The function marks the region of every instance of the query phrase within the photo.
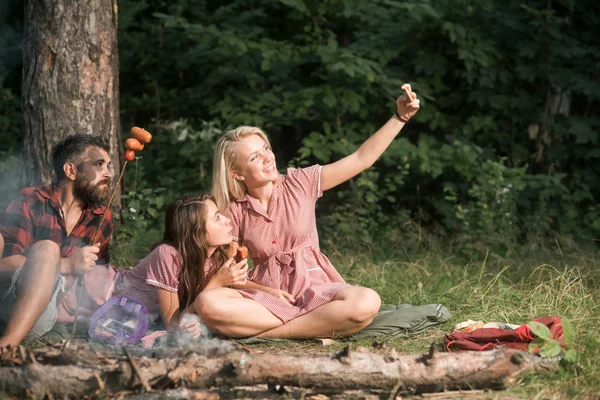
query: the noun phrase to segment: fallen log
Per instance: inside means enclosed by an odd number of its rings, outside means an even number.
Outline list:
[[[121,353],[95,353],[84,349],[69,352],[70,364],[61,350],[33,350],[34,356],[21,360],[18,351],[0,364],[0,392],[16,397],[29,396],[37,398],[48,397],[102,397],[124,390],[141,390],[143,382],[154,390],[163,390],[176,387],[199,388],[247,386],[267,383],[315,389],[373,389],[419,393],[482,388],[502,389],[515,376],[524,372],[550,367],[556,364],[530,354],[510,349],[499,349],[482,352],[436,353],[421,355],[399,355],[393,352],[386,354],[347,350],[330,356],[318,355],[301,355],[255,354],[232,346],[212,351],[196,351],[172,349],[152,353],[130,350],[130,356],[126,357]],[[54,365],[52,360],[60,360],[60,365]],[[137,365],[136,372],[131,365]]]

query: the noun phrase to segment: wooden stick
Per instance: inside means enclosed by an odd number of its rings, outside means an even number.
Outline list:
[[[104,381],[103,381],[98,372],[94,371],[93,374],[93,375],[97,380],[98,386],[99,386],[97,391],[93,394],[97,395],[101,392],[104,391],[105,387]]]
[[[118,186],[123,177],[126,166],[129,161],[125,160],[121,169],[120,175],[114,187],[110,196],[107,204],[103,212],[99,223],[98,228],[92,238],[90,245],[94,245],[98,235],[101,229],[102,224],[105,218],[106,213],[109,208]],[[74,337],[76,332],[78,321],[79,312],[82,294],[83,292],[83,280],[85,273],[77,276],[77,288],[76,305],[74,318],[72,330],[72,337]]]
[[[123,177],[126,166],[128,162],[129,161],[125,160],[121,169],[121,172],[119,177],[114,187],[111,195],[109,198],[108,202],[104,211],[102,214],[101,219],[99,223],[98,228],[95,233],[90,244],[90,245],[94,245],[99,232],[103,222],[104,221],[106,212],[109,208],[118,186]]]
[[[126,345],[123,345],[122,349],[134,371],[140,380],[146,392],[151,392],[152,390],[151,386],[148,384],[147,380],[143,377],[139,368],[137,364],[129,352]]]

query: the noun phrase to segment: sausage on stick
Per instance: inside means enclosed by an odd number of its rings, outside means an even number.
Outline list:
[[[119,177],[113,188],[106,206],[103,212],[97,229],[92,239],[91,244],[95,244],[105,217],[106,212],[109,208],[118,186],[123,177],[127,164],[135,158],[135,150],[140,151],[144,148],[144,144],[148,143],[152,140],[152,135],[144,129],[137,127],[133,127],[130,132],[133,137],[126,140],[126,146],[128,149],[124,155],[125,160],[121,169]],[[75,336],[78,321],[79,307],[83,290],[83,278],[85,274],[77,276],[78,291],[77,295],[76,306],[72,331],[72,336]]]

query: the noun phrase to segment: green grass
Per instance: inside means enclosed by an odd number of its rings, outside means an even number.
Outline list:
[[[534,244],[511,250],[510,256],[501,256],[491,251],[471,252],[467,258],[459,245],[421,236],[399,235],[387,238],[378,245],[363,245],[362,250],[347,252],[330,242],[326,243],[323,250],[349,283],[371,287],[380,293],[383,303],[408,303],[415,304],[442,303],[454,314],[452,320],[413,338],[405,339],[384,339],[384,343],[402,353],[426,352],[432,343],[439,343],[445,334],[451,332],[454,324],[469,319],[487,322],[500,321],[521,324],[543,316],[555,315],[570,319],[575,328],[577,346],[583,350],[583,358],[577,367],[566,365],[556,372],[522,377],[509,391],[515,394],[541,398],[580,398],[600,396],[600,353],[598,346],[600,315],[600,283],[599,254],[596,248],[584,249],[559,245],[558,239],[546,245]],[[367,341],[356,344],[370,345]]]
[[[374,288],[381,296],[383,302],[389,304],[407,303],[416,304],[441,303],[451,311],[453,317],[450,321],[411,338],[388,338],[372,340],[360,340],[346,339],[326,348],[314,342],[297,342],[281,344],[252,346],[256,351],[296,353],[324,353],[341,350],[349,340],[356,346],[372,346],[374,341],[403,353],[427,352],[432,343],[441,343],[443,336],[451,332],[454,324],[470,319],[487,322],[500,321],[521,324],[543,316],[556,315],[568,318],[574,324],[577,346],[583,350],[583,358],[577,366],[564,365],[557,371],[520,377],[507,391],[516,397],[523,396],[533,398],[600,398],[600,352],[598,345],[600,318],[600,255],[596,247],[582,248],[566,240],[541,241],[521,246],[505,246],[509,251],[502,255],[486,248],[482,241],[465,238],[450,241],[418,233],[398,232],[373,243],[346,242],[342,239],[325,241],[322,251],[327,255],[349,283]],[[135,263],[134,254],[143,257],[149,246],[158,238],[157,233],[146,232],[144,236],[137,235],[113,248],[113,262],[123,261],[129,265]]]

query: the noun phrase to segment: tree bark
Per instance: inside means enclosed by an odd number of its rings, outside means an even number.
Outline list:
[[[54,177],[51,161],[51,148],[63,138],[73,133],[85,133],[103,136],[110,142],[113,174],[118,177],[121,156],[118,88],[117,11],[116,0],[27,0],[25,6],[25,23],[23,59],[22,105],[24,121],[24,159],[26,167],[25,185],[32,186],[50,183]]]
[[[49,353],[37,350],[32,353],[21,349],[21,356],[14,356],[9,366],[5,360],[0,371],[0,391],[15,396],[30,395],[34,397],[62,397],[103,396],[124,390],[140,390],[143,384],[154,391],[180,386],[188,388],[225,388],[264,384],[274,384],[324,390],[350,390],[365,389],[395,392],[400,391],[416,393],[485,388],[501,389],[518,374],[557,365],[533,355],[512,349],[499,349],[483,352],[433,353],[422,355],[404,355],[361,352],[344,352],[334,356],[313,355],[301,356],[269,354],[253,354],[245,351],[221,349],[211,354],[177,350],[171,348],[152,353],[145,352],[129,358],[119,354],[108,357],[83,349],[74,351]]]

